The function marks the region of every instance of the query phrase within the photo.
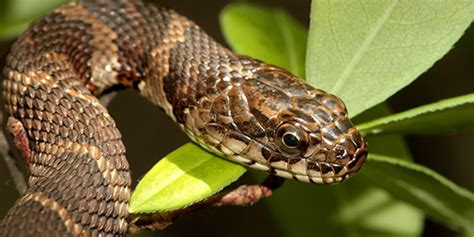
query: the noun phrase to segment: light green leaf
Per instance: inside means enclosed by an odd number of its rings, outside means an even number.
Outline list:
[[[220,18],[222,30],[227,41],[233,49],[242,54],[249,55],[275,65],[277,65],[291,71],[297,75],[304,78],[304,68],[300,66],[304,64],[304,56],[306,53],[306,47],[307,31],[304,26],[286,12],[280,9],[271,9],[243,3],[234,3],[227,6],[222,12]]]
[[[239,178],[245,172],[245,168],[241,166],[218,157],[206,151],[194,144],[188,143],[169,154],[157,163],[145,176],[138,184],[132,195],[129,207],[130,213],[144,213],[159,212],[173,210],[185,207],[212,195],[216,193]]]
[[[48,11],[62,4],[70,2],[66,0],[40,0],[42,1],[34,0],[7,0],[0,2],[0,38],[7,38],[14,37],[18,35],[26,29],[32,21],[43,15]]]
[[[399,90],[409,84],[425,71],[450,50],[474,19],[474,0],[432,0],[428,1],[396,0],[363,1],[357,0],[314,0],[312,4],[311,23],[310,27],[306,68],[308,81],[324,89],[341,97],[348,107],[351,116],[355,116],[365,110],[382,102]]]
[[[459,186],[433,171],[425,167],[409,162],[392,158],[386,156],[378,155],[371,153],[369,157],[368,161],[363,170],[362,174],[374,183],[388,191],[395,197],[421,209],[429,216],[456,229],[462,229],[470,236],[474,235],[474,194]]]
[[[426,134],[450,132],[466,131],[474,129],[474,94],[470,94],[448,99],[416,108],[396,114],[391,115],[358,125],[358,129],[365,134],[395,133],[414,134]]]

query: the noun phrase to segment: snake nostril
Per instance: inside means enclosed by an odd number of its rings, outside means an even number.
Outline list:
[[[347,155],[347,151],[344,148],[340,147],[336,147],[335,150],[336,157],[337,159],[341,159],[345,157]]]

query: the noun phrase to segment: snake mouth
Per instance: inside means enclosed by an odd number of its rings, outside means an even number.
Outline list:
[[[359,171],[366,159],[368,151],[365,145],[356,151],[350,161],[344,164],[321,161],[317,161],[306,159],[302,159],[299,161],[292,164],[288,163],[288,169],[275,168],[275,175],[287,178],[292,178],[296,180],[309,183],[328,184],[333,184],[341,182],[353,176]]]

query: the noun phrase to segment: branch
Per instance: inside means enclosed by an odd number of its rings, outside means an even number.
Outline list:
[[[244,206],[251,205],[264,198],[271,196],[274,190],[281,186],[285,180],[275,176],[268,176],[266,180],[261,185],[242,185],[230,191],[217,194],[210,198],[181,209],[165,212],[157,213],[131,214],[128,219],[129,227],[129,233],[137,233],[149,230],[162,230],[172,224],[173,220],[179,217],[201,209],[213,207],[228,206]]]
[[[3,129],[0,129],[0,155],[3,159],[9,171],[11,176],[14,181],[15,186],[20,195],[24,194],[25,193],[28,186],[26,180],[21,171],[17,166],[15,160],[11,155],[10,157],[10,148],[4,132]],[[3,114],[0,110],[0,124],[3,124]]]

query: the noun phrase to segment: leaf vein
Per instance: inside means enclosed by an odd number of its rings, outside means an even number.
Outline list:
[[[331,91],[332,93],[336,94],[340,91],[347,80],[355,68],[361,60],[366,51],[368,50],[371,44],[384,25],[387,21],[396,5],[398,4],[399,0],[394,0],[388,7],[383,14],[372,28],[361,46],[357,52],[356,52],[340,77],[337,79],[335,84]]]

